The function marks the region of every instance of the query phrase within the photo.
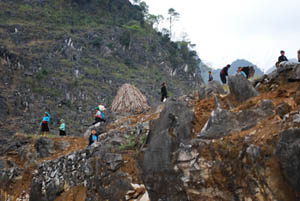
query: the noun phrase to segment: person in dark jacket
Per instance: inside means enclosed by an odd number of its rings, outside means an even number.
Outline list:
[[[298,62],[300,62],[300,50],[298,50]]]
[[[213,79],[212,72],[210,71],[208,72],[209,76],[209,77],[208,81],[210,81],[208,82],[213,81]]]
[[[282,50],[280,53],[281,55],[278,59],[278,63],[286,61],[288,61],[288,60],[285,55],[285,51]]]
[[[226,84],[227,82],[226,76],[228,76],[228,69],[229,69],[231,65],[228,64],[228,65],[221,70],[220,75],[221,80],[223,84]]]
[[[161,89],[161,102],[165,102],[168,97],[167,89],[166,86],[166,82],[163,82]]]

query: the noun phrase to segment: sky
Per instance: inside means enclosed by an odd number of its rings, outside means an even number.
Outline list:
[[[160,14],[167,18],[167,12],[169,8],[174,8],[180,15],[180,20],[174,23],[174,29],[175,33],[174,40],[179,39],[183,32],[187,33],[189,40],[196,45],[195,49],[202,60],[214,68],[220,68],[237,59],[245,59],[253,63],[265,71],[272,67],[275,63],[280,55],[280,50],[285,50],[287,58],[297,58],[297,52],[300,48],[300,0],[183,0],[144,0],[149,6],[149,12],[156,15]],[[168,24],[165,22],[159,26],[167,28]]]

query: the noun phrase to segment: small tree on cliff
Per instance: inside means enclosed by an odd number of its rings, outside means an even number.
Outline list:
[[[173,26],[175,21],[178,21],[180,17],[180,14],[177,12],[176,12],[174,8],[170,8],[168,11],[168,13],[169,17],[167,18],[169,21],[169,26],[170,38],[172,38],[172,33],[173,35],[172,30]]]

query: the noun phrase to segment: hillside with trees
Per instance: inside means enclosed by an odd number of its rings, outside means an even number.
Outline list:
[[[50,127],[56,128],[59,119],[63,118],[68,122],[69,130],[75,133],[82,131],[82,125],[88,124],[93,120],[92,113],[95,106],[101,103],[109,107],[119,87],[126,82],[138,87],[147,98],[150,105],[156,104],[159,100],[160,86],[163,81],[167,82],[170,96],[175,97],[196,89],[202,82],[198,66],[200,60],[196,52],[192,50],[190,41],[171,41],[170,37],[171,31],[163,33],[154,28],[162,21],[162,16],[156,16],[149,13],[145,2],[136,1],[132,4],[127,0],[41,0],[37,1],[5,0],[0,2],[0,76],[0,95],[1,105],[7,106],[0,123],[2,132],[19,130],[26,133],[35,132],[44,112],[49,111],[53,117]],[[171,21],[175,18],[176,11],[174,10]],[[8,126],[7,122],[11,122]]]

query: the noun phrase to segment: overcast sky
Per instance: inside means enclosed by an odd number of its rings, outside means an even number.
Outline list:
[[[213,68],[220,68],[237,59],[246,59],[266,70],[274,65],[279,55],[281,49],[285,50],[287,58],[297,58],[297,49],[300,49],[300,0],[144,0],[149,5],[150,13],[155,14],[161,14],[167,17],[167,10],[171,7],[180,13],[180,21],[175,23],[174,28],[178,38],[182,32],[186,32],[192,42],[197,45],[195,49],[203,61],[211,64]],[[167,27],[167,23],[163,26]]]

